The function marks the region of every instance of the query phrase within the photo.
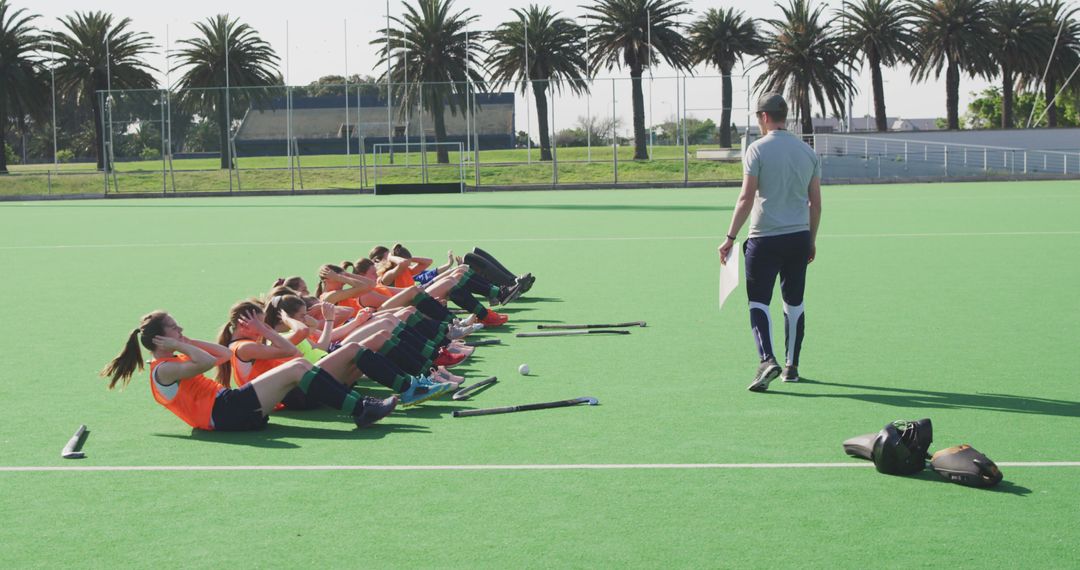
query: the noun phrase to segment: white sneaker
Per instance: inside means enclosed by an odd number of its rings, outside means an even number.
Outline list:
[[[453,340],[461,339],[484,328],[484,324],[476,323],[471,325],[461,326],[451,325],[449,329],[449,337]]]

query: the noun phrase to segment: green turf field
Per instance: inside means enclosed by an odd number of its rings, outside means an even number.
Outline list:
[[[0,567],[591,567],[1075,567],[1080,551],[1080,466],[1011,465],[1018,462],[1079,462],[1080,397],[1075,389],[1080,331],[1080,187],[1073,181],[828,187],[824,192],[824,218],[807,292],[807,332],[799,385],[775,383],[765,395],[745,391],[757,365],[743,302],[717,310],[717,248],[738,189],[499,193],[419,197],[317,196],[0,204],[0,261],[10,286],[4,305],[4,419],[0,423]],[[358,430],[331,411],[282,414],[263,433],[195,433],[152,400],[144,373],[124,391],[108,392],[95,372],[119,350],[141,314],[160,307],[171,311],[190,337],[213,338],[232,301],[266,291],[276,277],[301,274],[311,282],[318,264],[357,258],[375,244],[395,241],[435,259],[479,245],[538,281],[528,296],[507,307],[510,325],[477,337],[503,339],[503,346],[480,348],[460,369],[473,380],[496,374],[501,382],[469,402],[433,402],[397,413],[372,429]],[[989,492],[945,483],[932,473],[906,478],[883,476],[842,454],[841,442],[896,418],[933,418],[936,449],[968,442],[1003,465],[1006,482]],[[518,339],[511,335],[543,323],[645,320],[650,325],[627,336]],[[474,418],[451,418],[451,410],[570,398],[595,395],[602,405]],[[61,460],[59,450],[81,422],[91,429],[84,461]],[[362,470],[361,466],[438,467],[442,469]],[[531,377],[515,373],[523,361],[533,367]],[[773,323],[783,322],[777,293]]]

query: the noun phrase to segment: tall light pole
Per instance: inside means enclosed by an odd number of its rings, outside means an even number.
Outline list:
[[[53,146],[54,154],[54,170],[58,170],[58,159],[57,155],[58,151],[57,135],[56,102],[55,73],[56,62],[55,49],[55,42],[50,42],[50,49],[51,51],[50,62],[52,113]]]

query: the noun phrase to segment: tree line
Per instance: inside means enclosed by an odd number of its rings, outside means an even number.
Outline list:
[[[591,79],[601,73],[628,72],[631,80],[634,158],[648,159],[643,76],[661,63],[688,74],[699,65],[718,70],[722,76],[720,146],[731,147],[732,71],[738,62],[758,70],[755,91],[780,91],[791,101],[793,116],[805,134],[811,132],[815,104],[820,114],[846,117],[845,100],[858,89],[851,70],[865,64],[870,69],[876,129],[888,130],[882,69],[906,65],[914,82],[945,77],[946,128],[959,129],[959,87],[962,76],[1000,81],[1000,128],[1027,126],[1031,117],[1016,117],[1017,93],[1032,100],[1026,108],[1035,109],[1040,99],[1046,126],[1058,126],[1058,92],[1076,101],[1076,70],[1080,63],[1080,11],[1059,0],[849,0],[836,12],[806,0],[777,2],[780,17],[756,20],[732,8],[711,8],[695,15],[684,0],[594,0],[583,5],[584,18],[570,18],[539,4],[511,10],[511,18],[488,32],[475,31],[478,15],[452,0],[403,0],[401,12],[371,44],[377,50],[379,76],[349,78],[371,84],[372,95],[391,98],[404,109],[417,101],[433,116],[436,141],[446,139],[445,109],[457,114],[470,105],[469,94],[512,86],[532,93],[536,107],[542,160],[551,160],[548,94],[565,90],[579,95],[589,92]],[[64,124],[65,147],[94,154],[99,168],[104,167],[102,106],[97,103],[100,91],[160,88],[148,58],[156,48],[149,34],[133,29],[131,20],[102,12],[80,12],[60,18],[57,31],[45,31],[37,26],[40,17],[0,0],[0,144],[0,172],[7,172],[8,131],[22,132],[52,124],[50,87],[55,83],[59,124]],[[277,52],[252,27],[228,15],[218,15],[196,23],[197,34],[169,48],[180,78],[167,87],[179,93],[173,112],[173,137],[199,136],[218,151],[227,146],[230,118],[283,84]],[[139,144],[139,137],[153,141],[153,124],[123,134],[121,143]],[[325,78],[306,87],[313,94],[326,87]],[[239,87],[229,98],[220,88]]]

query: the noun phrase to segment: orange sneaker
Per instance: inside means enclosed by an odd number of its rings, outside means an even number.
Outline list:
[[[500,326],[504,324],[508,321],[508,316],[504,314],[500,314],[488,308],[487,314],[480,322],[486,327]]]

